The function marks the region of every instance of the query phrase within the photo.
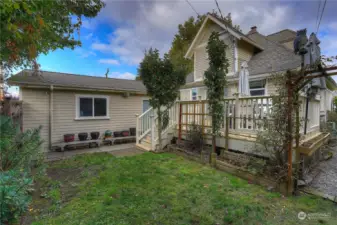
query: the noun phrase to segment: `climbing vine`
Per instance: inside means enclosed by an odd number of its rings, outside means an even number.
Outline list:
[[[219,131],[223,123],[224,117],[224,104],[223,100],[224,96],[224,90],[226,83],[226,75],[228,72],[228,67],[229,65],[228,60],[226,57],[226,51],[227,46],[224,41],[219,39],[219,33],[213,31],[208,41],[207,47],[206,47],[208,55],[209,63],[209,68],[205,71],[204,76],[204,82],[207,89],[207,97],[209,104],[209,108],[210,114],[212,118],[212,124],[213,150],[215,150],[215,138]]]

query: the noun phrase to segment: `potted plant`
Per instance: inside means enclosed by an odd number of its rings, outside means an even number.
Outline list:
[[[88,133],[80,133],[79,132],[78,137],[80,141],[85,141],[87,139],[88,135]]]
[[[75,134],[65,134],[64,137],[64,142],[70,142],[74,141],[75,137]]]
[[[97,140],[99,138],[99,134],[101,133],[98,132],[91,132],[90,134],[92,139],[95,140]]]

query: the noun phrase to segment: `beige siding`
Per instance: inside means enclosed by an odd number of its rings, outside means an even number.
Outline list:
[[[292,50],[294,49],[293,46],[293,41],[289,41],[291,42],[287,42],[283,43],[284,46]]]
[[[204,75],[204,72],[208,69],[209,65],[208,56],[206,50],[206,45],[209,37],[213,31],[215,31],[220,32],[224,30],[219,26],[215,24],[210,22],[211,23],[207,24],[204,30],[200,35],[200,37],[196,44],[196,48],[194,50],[194,71],[195,79],[198,80],[202,80]],[[226,56],[229,61],[229,65],[228,72],[230,73],[234,71],[233,63],[234,53],[234,48],[233,44],[229,44],[229,39],[225,41],[228,46],[226,50]],[[201,45],[202,47],[198,46]]]
[[[202,80],[204,76],[204,72],[207,70],[209,66],[208,55],[206,51],[206,47],[204,47],[196,49],[194,55],[195,55],[194,68],[194,72],[195,80]]]
[[[227,90],[228,88],[228,95],[227,97],[231,98],[235,96],[232,96],[236,93],[238,93],[238,84],[236,83],[228,83]]]
[[[266,82],[266,91],[267,95],[274,95],[278,93],[276,93],[277,91],[277,87],[274,82],[273,79],[267,79]]]
[[[69,133],[73,133],[98,131],[102,134],[107,129],[114,131],[127,130],[131,127],[136,127],[135,121],[136,122],[135,114],[142,114],[142,100],[147,98],[136,96],[123,97],[119,94],[98,94],[108,96],[109,100],[109,113],[110,119],[104,120],[75,120],[76,114],[76,95],[84,94],[87,95],[92,93],[83,92],[85,93],[77,92],[54,91],[54,113],[53,122],[54,126],[53,129],[52,142],[62,140],[64,134]]]
[[[63,135],[69,133],[75,133],[76,135],[81,132],[87,132],[98,131],[102,134],[107,129],[114,131],[127,130],[132,127],[136,127],[136,121],[135,114],[142,114],[142,101],[149,98],[148,97],[136,96],[130,96],[126,98],[120,94],[100,93],[98,95],[108,96],[109,100],[109,115],[110,119],[106,119],[102,120],[98,119],[92,120],[75,120],[76,114],[76,95],[94,95],[98,93],[67,91],[54,91],[53,96],[53,119],[52,142],[62,141]],[[43,129],[40,136],[45,140],[44,150],[48,152],[49,130],[49,90],[44,91],[32,89],[22,89],[24,113],[23,122],[24,129],[33,128],[43,125]]]
[[[237,42],[238,54],[238,66],[240,71],[241,63],[244,61],[249,61],[253,55],[254,49],[254,47],[247,43],[241,40]]]
[[[49,144],[49,90],[43,90],[31,89],[21,88],[20,91],[22,96],[23,106],[23,130],[38,128],[41,124],[42,128],[40,135],[44,142],[42,146],[42,151],[47,151]]]
[[[224,31],[223,30],[219,25],[212,23],[214,22],[209,22],[204,29],[204,30],[200,35],[199,41],[195,44],[198,44],[195,46],[201,45],[199,44],[207,43],[210,36],[213,31],[218,32]]]
[[[180,92],[180,100],[184,101],[188,101],[191,100],[191,89],[181,89]]]

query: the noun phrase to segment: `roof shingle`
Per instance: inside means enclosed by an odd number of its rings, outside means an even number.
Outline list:
[[[33,70],[24,70],[11,77],[7,80],[10,85],[28,85],[47,86],[52,85],[62,87],[76,88],[93,89],[107,90],[126,91],[144,93],[146,93],[146,89],[141,81],[121,79],[109,78],[92,76],[80,75],[64,73],[43,71],[40,71],[35,75]]]

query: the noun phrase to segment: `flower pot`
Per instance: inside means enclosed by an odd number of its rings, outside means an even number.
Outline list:
[[[136,136],[136,128],[130,128],[130,136]]]
[[[88,134],[89,133],[79,133],[78,136],[79,140],[82,141],[83,141],[87,140]]]
[[[122,131],[121,134],[122,137],[125,137],[130,136],[129,131]]]
[[[97,140],[99,138],[99,134],[101,133],[98,132],[91,132],[90,134],[92,139],[95,140]]]
[[[108,130],[106,130],[104,134],[104,138],[108,138],[112,137],[112,131]]]
[[[114,137],[121,137],[122,136],[121,133],[122,132],[116,131],[114,132],[113,133]]]
[[[65,134],[64,137],[64,142],[70,142],[74,141],[75,137],[75,135],[73,134]]]

